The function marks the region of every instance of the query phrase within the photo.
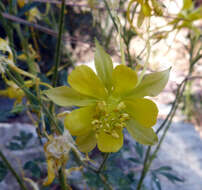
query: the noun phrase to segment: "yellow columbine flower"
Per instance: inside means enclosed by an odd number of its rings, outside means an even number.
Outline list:
[[[69,152],[72,148],[74,150],[81,160],[83,159],[80,153],[75,146],[75,143],[72,137],[66,129],[63,135],[52,137],[54,136],[49,136],[49,138],[48,142],[44,145],[44,149],[47,161],[48,172],[48,176],[44,183],[45,186],[50,185],[53,181],[58,173],[58,171],[61,167],[65,167],[67,160],[68,162],[69,156]]]
[[[162,91],[168,81],[169,69],[162,72],[158,72],[146,75],[145,76],[138,86],[137,85],[138,78],[136,72],[130,68],[124,65],[120,65],[114,68],[110,57],[96,41],[95,64],[97,76],[89,66],[82,65],[75,68],[68,77],[68,81],[71,87],[63,86],[46,91],[46,95],[55,103],[61,106],[77,106],[82,107],[73,111],[67,115],[64,121],[65,126],[73,136],[77,136],[76,141],[79,148],[82,152],[89,152],[97,145],[99,150],[103,152],[116,152],[123,146],[123,129],[126,128],[133,138],[140,143],[147,145],[153,145],[159,140],[151,127],[156,123],[158,111],[156,104],[150,100],[143,97],[148,96],[156,96]]]

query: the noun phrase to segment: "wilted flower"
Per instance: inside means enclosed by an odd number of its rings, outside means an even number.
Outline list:
[[[130,68],[124,65],[120,65],[114,68],[110,56],[106,54],[103,48],[96,41],[95,64],[98,76],[95,74],[92,69],[84,65],[76,67],[71,73],[68,78],[68,81],[71,87],[64,86],[48,90],[45,94],[55,103],[61,106],[77,106],[82,107],[73,111],[67,115],[64,121],[65,126],[73,136],[77,136],[76,142],[80,150],[84,152],[90,152],[97,144],[100,151],[105,152],[116,152],[123,146],[123,129],[127,128],[128,132],[140,143],[147,145],[153,145],[159,140],[151,127],[156,123],[158,111],[156,104],[150,100],[143,97],[146,96],[156,96],[163,90],[168,80],[169,70],[146,75],[143,79],[141,83],[137,85],[138,78],[136,72]]]
[[[44,181],[44,185],[48,185],[52,183],[55,178],[55,177],[57,174],[59,169],[65,165],[69,158],[69,152],[72,148],[82,160],[82,156],[75,146],[74,140],[73,140],[71,136],[67,130],[65,130],[64,134],[59,136],[49,136],[49,140],[48,141],[44,146],[44,150],[46,155],[48,171],[48,176],[45,182]]]

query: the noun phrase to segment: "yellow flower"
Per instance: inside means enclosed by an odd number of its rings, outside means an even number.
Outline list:
[[[6,79],[6,81],[5,81],[8,86],[7,89],[3,90],[0,90],[0,96],[4,96],[8,97],[12,99],[15,99],[15,104],[21,103],[23,98],[25,97],[25,94],[22,89],[21,89],[12,81]],[[30,80],[26,81],[25,80],[25,85],[26,87],[30,87],[34,85],[34,83]]]
[[[39,10],[35,7],[35,8],[30,9],[30,11],[28,13],[28,21],[33,22],[37,22],[37,20],[41,20],[41,14]]]
[[[120,65],[114,68],[110,57],[96,41],[95,64],[97,75],[88,67],[83,65],[75,68],[68,77],[68,81],[71,87],[64,86],[48,90],[45,93],[53,102],[61,106],[79,106],[80,108],[73,111],[67,115],[64,121],[65,126],[73,136],[77,136],[76,142],[81,152],[89,152],[97,145],[99,150],[103,152],[116,152],[123,146],[123,129],[126,128],[132,137],[140,143],[147,145],[153,145],[159,140],[151,127],[156,123],[158,111],[156,104],[148,99],[144,98],[144,96],[156,96],[163,90],[168,80],[169,70],[166,71],[149,74],[144,77],[141,83],[137,87],[137,82],[138,78],[136,72],[130,68],[124,65]]]
[[[8,41],[4,40],[5,39],[0,38],[0,73],[4,73],[6,65],[9,64],[13,64],[11,65],[15,64],[13,62],[13,54],[10,47],[9,48]]]

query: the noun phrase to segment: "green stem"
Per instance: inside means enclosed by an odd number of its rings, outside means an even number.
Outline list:
[[[77,154],[73,151],[74,159],[78,165],[81,165],[88,169],[94,173],[98,175],[98,176],[102,181],[104,185],[107,188],[105,189],[113,190],[113,188],[108,182],[106,178],[101,172],[104,166],[109,155],[110,154],[105,154],[103,161],[101,165],[98,170],[94,167],[88,164],[87,164],[81,160]]]
[[[61,190],[71,190],[71,187],[68,186],[66,182],[66,177],[65,176],[64,169],[61,167],[59,171],[59,178],[58,176],[61,187]]]
[[[106,177],[102,174],[98,174],[98,175],[104,184],[107,190],[113,190],[113,188],[107,181]]]
[[[106,153],[105,152],[103,161],[97,171],[98,174],[102,171],[106,163],[107,159],[108,159],[110,154],[108,153]]]
[[[112,14],[109,6],[106,0],[104,0],[104,3],[110,16],[115,27],[117,31],[118,33],[119,31],[118,27],[115,20],[115,19]]]
[[[61,48],[62,36],[64,25],[64,18],[65,4],[65,0],[62,0],[62,4],[60,13],[59,24],[59,30],[57,43],[56,48],[55,60],[55,64],[53,76],[52,81],[52,86],[55,87],[57,83],[58,69],[61,57]]]
[[[150,145],[147,149],[146,154],[144,160],[142,172],[140,178],[138,182],[137,190],[140,190],[144,179],[146,175],[147,171],[147,166],[146,168],[147,164],[147,160],[148,161],[151,149],[151,147]]]
[[[2,160],[3,160],[7,167],[16,179],[22,190],[28,190],[24,184],[22,179],[20,177],[15,171],[14,169],[4,155],[2,151],[0,151],[0,156]]]

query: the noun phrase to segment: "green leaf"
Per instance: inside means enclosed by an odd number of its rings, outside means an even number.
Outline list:
[[[96,187],[97,190],[99,187],[103,187],[103,184],[100,180],[99,176],[89,171],[88,171],[84,173],[84,178],[86,179],[87,183],[90,187]]]
[[[163,166],[159,168],[154,170],[154,172],[158,172],[167,171],[171,171],[173,169],[169,166]]]
[[[137,142],[135,145],[135,149],[140,158],[143,158],[144,149],[142,145]]]
[[[22,112],[26,109],[26,106],[21,104],[17,104],[19,105],[15,105],[11,111],[11,113],[16,114]]]
[[[107,89],[110,91],[112,86],[112,77],[113,65],[111,57],[107,54],[103,48],[99,43],[97,40],[95,40],[96,48],[94,60],[95,64],[95,67],[99,77],[102,81]]]
[[[153,173],[152,174],[152,180],[156,186],[158,190],[161,190],[162,189],[161,186],[159,178]]]
[[[22,132],[21,130],[19,136],[14,136],[13,135],[12,140],[7,147],[8,149],[13,150],[21,150],[25,149],[28,143],[31,139],[33,136],[33,134],[32,133],[28,133],[22,130]]]
[[[128,127],[126,127],[130,135],[138,142],[145,145],[153,145],[157,143],[158,142],[158,138],[153,129],[151,128],[147,128],[142,126],[134,120],[130,120],[129,122],[128,120],[127,126]]]
[[[30,161],[26,162],[23,168],[26,170],[27,170],[31,172],[33,177],[40,178],[41,176],[41,170],[37,163],[33,161]]]
[[[182,10],[187,10],[191,8],[192,8],[192,3],[193,5],[192,0],[183,0],[183,6]]]
[[[139,160],[140,159],[135,158],[129,158],[129,160],[137,164],[143,163]]]
[[[0,161],[0,182],[3,181],[6,176],[8,172],[7,168],[3,162],[4,161]]]
[[[94,104],[96,101],[94,98],[83,95],[73,89],[66,86],[60,86],[62,87],[53,88],[45,91],[45,95],[56,104],[63,107],[68,106],[86,106]]]
[[[184,179],[180,178],[175,175],[171,173],[163,172],[158,173],[164,176],[173,183],[177,182],[175,181],[180,182],[184,182]]]
[[[190,13],[187,17],[188,21],[189,19],[191,24],[191,21],[193,21],[197,20],[202,19],[202,7],[199,7],[199,8]]]
[[[167,83],[169,78],[170,69],[167,69],[167,70],[159,72],[157,72],[150,74],[145,75],[143,79],[139,85],[129,94],[128,93],[127,99],[132,99],[140,97],[149,96],[156,96],[163,90]]]
[[[22,145],[21,145],[18,143],[14,142],[10,142],[8,146],[5,146],[10,150],[15,150],[13,151],[18,150],[22,150],[23,149]]]

